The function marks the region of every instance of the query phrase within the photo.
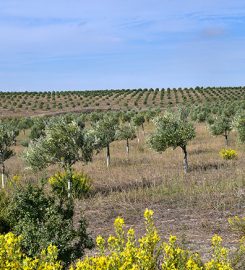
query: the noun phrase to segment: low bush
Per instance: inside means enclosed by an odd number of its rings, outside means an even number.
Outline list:
[[[24,147],[28,147],[29,145],[29,140],[23,140],[19,143]]]
[[[228,219],[230,225],[232,229],[233,230],[239,234],[241,238],[240,241],[240,247],[233,255],[233,264],[236,270],[237,269],[245,269],[245,217],[241,218],[237,216]]]
[[[233,230],[239,232],[243,238],[244,236],[245,238],[245,217],[241,218],[237,216],[236,216],[232,218],[228,218],[230,219],[228,220],[230,225]]]
[[[102,237],[98,236],[96,241],[100,255],[96,257],[88,257],[81,261],[78,261],[75,266],[70,269],[77,270],[106,270],[131,269],[155,270],[159,269],[168,270],[233,270],[231,263],[228,258],[228,250],[222,246],[222,239],[217,235],[213,236],[212,241],[212,258],[205,263],[201,259],[200,255],[183,249],[176,243],[176,237],[171,235],[168,243],[162,242],[153,221],[153,211],[146,209],[144,214],[146,227],[146,234],[137,241],[136,239],[134,230],[131,228],[126,233],[124,229],[125,227],[124,220],[120,217],[116,219],[114,224],[115,228],[115,235],[109,237],[107,241]]]
[[[228,249],[223,247],[221,236],[214,235],[211,242],[211,255],[209,260],[204,262],[199,254],[184,249],[177,244],[177,238],[171,234],[167,243],[162,241],[154,224],[153,217],[153,211],[146,209],[144,214],[145,220],[146,232],[142,237],[137,240],[134,229],[125,230],[125,224],[123,219],[119,217],[114,221],[115,234],[110,236],[106,241],[102,236],[98,236],[96,240],[98,251],[98,255],[84,258],[83,260],[79,260],[68,269],[73,270],[117,270],[121,269],[128,270],[224,270],[244,269],[245,239],[242,238],[240,247],[231,255]],[[25,236],[16,236],[16,234],[10,233],[3,235],[0,234],[0,269],[40,270],[43,269],[58,270],[63,269],[62,263],[59,259],[59,251],[53,242],[49,243],[45,249],[41,249],[35,256],[29,256],[23,249],[23,242],[25,242]],[[245,220],[237,217],[230,220],[230,224],[243,222]],[[51,234],[55,235],[53,229]]]
[[[57,261],[58,251],[57,247],[56,247],[51,244],[46,249],[42,250],[38,256],[34,258],[29,257],[21,251],[21,244],[22,238],[21,236],[17,236],[12,233],[7,234],[3,235],[0,234],[0,269],[6,269],[13,270],[11,269],[26,270],[33,270],[35,269],[40,270],[44,269],[57,270],[62,269],[61,262]]]
[[[91,188],[91,181],[90,177],[83,173],[73,172],[71,178],[71,194],[73,198],[81,198],[88,194],[90,192]],[[69,175],[65,172],[58,172],[53,176],[48,179],[48,181],[50,184],[54,193],[63,198],[66,198],[68,195],[68,186],[67,184]]]
[[[223,159],[228,160],[237,159],[238,155],[236,151],[232,149],[222,149],[219,154],[220,154],[220,155]]]
[[[0,234],[4,233],[9,232],[10,228],[10,226],[8,220],[6,218],[5,214],[5,210],[8,204],[8,198],[5,192],[4,191],[0,191]]]
[[[79,226],[75,227],[73,223],[74,209],[73,200],[66,201],[61,205],[55,200],[55,196],[50,196],[46,195],[42,187],[36,187],[28,184],[26,187],[17,188],[9,202],[4,215],[5,219],[10,225],[10,229],[14,234],[22,236],[21,246],[24,253],[33,258],[38,257],[42,250],[47,249],[50,244],[55,245],[58,249],[58,259],[62,261],[66,265],[83,255],[85,248],[91,248],[93,245],[92,240],[86,232],[87,227],[84,218],[80,219]]]

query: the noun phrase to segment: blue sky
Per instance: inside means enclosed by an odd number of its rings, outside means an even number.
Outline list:
[[[245,85],[245,1],[209,0],[78,0],[42,0],[38,1],[28,0],[0,0],[0,90],[10,91],[39,90],[67,90],[139,88],[213,86],[228,86]]]

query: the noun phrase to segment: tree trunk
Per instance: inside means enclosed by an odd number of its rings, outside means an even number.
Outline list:
[[[144,126],[144,124],[142,124],[142,130],[144,135],[145,135]]]
[[[72,175],[72,171],[70,167],[68,169],[68,180],[67,184],[68,198],[71,198],[71,185],[72,185],[71,181]]]
[[[225,143],[227,147],[229,143],[228,142],[228,135],[226,131],[224,135],[225,139]]]
[[[71,196],[71,180],[69,176],[68,181],[68,198],[72,197]]]
[[[109,167],[110,163],[110,148],[108,143],[107,147],[107,151],[106,156],[107,167]]]
[[[188,159],[186,145],[182,147],[182,148],[184,155],[183,163],[184,173],[187,173],[188,171]]]
[[[128,156],[129,154],[129,139],[127,139],[126,142],[126,150]]]
[[[5,181],[4,177],[5,171],[5,166],[3,162],[2,165],[2,189],[6,188],[5,187]]]

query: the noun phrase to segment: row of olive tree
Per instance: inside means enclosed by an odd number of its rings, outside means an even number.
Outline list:
[[[108,167],[110,163],[110,144],[116,140],[125,140],[126,144],[126,151],[129,155],[129,141],[136,138],[136,131],[140,125],[144,131],[144,123],[146,118],[147,122],[153,118],[157,130],[147,140],[150,147],[158,152],[162,152],[171,147],[175,148],[180,147],[184,154],[184,171],[188,172],[187,143],[195,137],[195,130],[193,125],[189,119],[190,109],[186,108],[175,112],[167,112],[162,115],[156,112],[149,111],[143,114],[138,114],[133,112],[121,113],[92,114],[89,116],[91,121],[91,128],[85,128],[84,120],[87,119],[82,115],[76,118],[72,115],[61,116],[48,119],[44,118],[25,121],[22,122],[22,129],[25,129],[32,125],[30,136],[32,140],[25,154],[25,157],[28,163],[32,168],[39,169],[44,168],[52,164],[59,164],[70,176],[72,173],[72,166],[78,161],[86,162],[91,161],[94,152],[99,152],[106,147],[106,162]],[[234,127],[238,130],[240,141],[244,142],[244,114],[240,113],[233,122],[229,113],[225,112],[221,115],[217,114],[208,121],[212,134],[217,135],[223,134],[227,141],[230,130]],[[1,143],[0,155],[2,167],[2,184],[4,187],[4,161],[13,155],[12,146],[18,133],[12,124],[12,128],[5,123],[1,123]],[[68,181],[68,190],[70,190],[71,181]]]
[[[192,107],[190,115],[192,120],[199,122],[206,122],[208,126],[210,133],[215,136],[223,136],[225,140],[225,145],[228,146],[229,144],[229,135],[232,130],[237,130],[240,143],[243,142],[242,138],[240,138],[240,134],[242,134],[243,126],[241,119],[245,117],[244,116],[245,102],[234,102],[232,103],[217,103],[201,105]],[[240,122],[241,121],[238,125],[238,118]]]

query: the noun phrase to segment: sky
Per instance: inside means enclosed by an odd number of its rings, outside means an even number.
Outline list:
[[[42,0],[38,1],[28,0],[0,0],[0,91],[25,91],[119,89],[212,86],[236,86],[245,85],[245,0],[239,0],[131,0]]]

